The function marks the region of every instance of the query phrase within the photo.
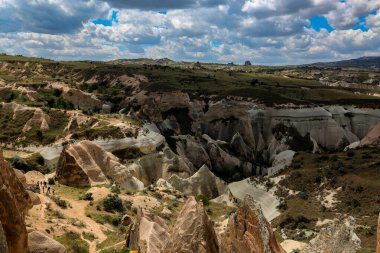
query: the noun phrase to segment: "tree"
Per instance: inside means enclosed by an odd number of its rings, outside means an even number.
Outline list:
[[[248,60],[246,61],[245,61],[244,65],[247,66],[251,66],[252,65],[250,61]]]

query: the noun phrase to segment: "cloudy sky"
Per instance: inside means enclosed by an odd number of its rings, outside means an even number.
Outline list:
[[[121,58],[137,58],[141,57],[156,58],[167,57],[176,60],[215,62],[230,62],[241,63],[249,59],[255,64],[281,65],[345,59],[363,56],[380,55],[380,0],[0,0],[0,52],[44,57],[61,60],[75,60],[79,59],[106,60]]]

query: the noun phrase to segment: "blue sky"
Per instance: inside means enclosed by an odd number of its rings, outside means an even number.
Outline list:
[[[1,0],[0,5],[1,16],[0,37],[0,52],[38,56],[62,60],[81,60],[85,59],[106,60],[121,58],[137,58],[141,57],[156,58],[168,57],[177,60],[215,62],[228,62],[243,63],[246,59],[257,64],[280,65],[346,59],[380,54],[380,0],[374,0],[252,0],[130,0],[126,1],[114,0],[88,0],[84,1],[54,0],[31,1],[27,0]]]

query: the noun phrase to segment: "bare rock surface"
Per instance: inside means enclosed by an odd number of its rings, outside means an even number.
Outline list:
[[[359,146],[373,145],[377,145],[380,144],[380,123],[379,123],[361,140]]]
[[[142,253],[156,253],[165,252],[162,249],[169,238],[169,229],[166,224],[164,220],[157,216],[144,209],[140,209],[135,223],[131,226],[129,231],[127,235],[127,244],[131,250],[137,250]]]
[[[123,188],[130,190],[140,190],[143,188],[143,184],[139,180],[132,176],[126,167],[119,163],[117,157],[107,152],[94,142],[88,141],[82,141],[72,145],[66,146],[61,155],[57,167],[57,179],[62,184],[78,187],[92,186],[110,183],[113,182]]]
[[[192,252],[203,253],[219,253],[219,242],[211,220],[209,218],[202,204],[197,202],[194,197],[190,197],[186,202],[181,211],[178,217],[169,240],[168,241],[162,252],[171,253],[188,253]]]
[[[245,200],[246,195],[249,195],[259,203],[262,209],[262,211],[266,219],[270,221],[280,215],[280,213],[276,207],[280,204],[279,199],[275,195],[273,191],[267,191],[264,185],[258,184],[248,178],[246,179],[228,184],[226,191],[224,194],[212,200],[219,203],[225,203],[230,205],[234,205]]]
[[[343,219],[337,220],[330,226],[326,228],[323,228],[317,237],[311,240],[309,244],[304,249],[301,253],[356,253],[361,247],[361,242],[357,235],[355,234],[354,229],[354,221],[352,217],[348,217],[347,219]]]
[[[273,176],[277,174],[292,164],[293,158],[296,152],[295,152],[291,150],[286,150],[276,155],[272,163],[272,167],[268,168],[268,173],[267,171],[268,176]]]
[[[379,215],[378,221],[377,234],[377,251],[375,252],[380,253],[380,213]]]
[[[195,196],[202,195],[208,196],[210,198],[214,198],[219,196],[224,193],[226,187],[226,183],[222,180],[215,176],[209,169],[206,165],[203,165],[194,175],[188,178],[183,179],[175,175],[171,176],[168,181],[174,188],[181,192],[186,194]]]
[[[273,232],[271,226],[264,216],[259,205],[254,200],[251,196],[247,195],[244,199],[237,212],[230,216],[226,232],[221,241],[222,247],[222,252],[254,253],[286,253],[277,241]]]
[[[28,234],[28,242],[29,252],[32,253],[66,253],[67,251],[65,247],[61,244],[55,240],[38,231],[33,231]]]
[[[10,253],[28,252],[27,245],[27,233],[24,220],[26,212],[32,207],[32,204],[29,195],[11,167],[4,159],[1,150],[0,153],[0,222],[6,238],[7,243],[7,247]]]

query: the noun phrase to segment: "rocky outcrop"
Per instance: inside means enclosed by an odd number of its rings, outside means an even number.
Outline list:
[[[227,186],[225,182],[214,175],[205,164],[192,176],[188,178],[183,179],[174,174],[168,181],[174,188],[181,192],[186,194],[195,196],[202,195],[207,196],[210,198],[214,198],[223,194]]]
[[[360,141],[359,146],[367,146],[365,145],[371,146],[375,146],[380,144],[380,123],[379,123]]]
[[[161,251],[165,244],[169,238],[169,230],[163,219],[143,209],[140,209],[137,216],[135,223],[130,227],[127,236],[127,244],[130,250],[136,250],[142,253],[157,253],[164,252],[166,251]]]
[[[144,183],[145,187],[149,185],[156,182],[159,178],[168,179],[174,175],[185,178],[191,176],[194,172],[185,162],[182,158],[174,153],[166,146],[161,152],[156,153],[147,155],[137,159],[133,161],[126,165],[129,171],[137,178]]]
[[[226,232],[221,241],[222,247],[222,252],[251,253],[285,253],[285,252],[276,240],[270,224],[265,218],[260,207],[251,196],[246,196],[244,200],[236,213],[232,214],[229,220]]]
[[[223,203],[232,206],[238,205],[239,203],[243,202],[247,195],[251,196],[260,206],[262,210],[263,214],[266,219],[270,221],[280,215],[280,213],[277,208],[280,202],[273,190],[268,191],[265,185],[257,183],[256,181],[252,181],[250,178],[228,184],[227,188],[224,194],[212,200],[213,201],[219,203]]]
[[[328,227],[322,229],[318,236],[310,241],[309,245],[306,246],[302,252],[303,253],[356,253],[361,247],[361,242],[357,235],[355,234],[354,229],[354,220],[351,216],[346,219],[341,218],[341,219],[335,221],[335,223]]]
[[[378,221],[377,234],[377,251],[375,252],[380,253],[380,213],[379,215]]]
[[[186,253],[190,252],[205,253],[219,253],[219,245],[217,236],[214,230],[212,222],[209,218],[202,204],[197,202],[194,197],[190,197],[185,204],[180,212],[170,237],[162,252],[171,253]]]
[[[28,242],[29,252],[32,253],[66,253],[67,251],[65,247],[61,244],[55,240],[38,231],[33,231],[28,234]]]
[[[74,108],[86,109],[95,110],[99,110],[101,109],[103,104],[95,95],[90,93],[86,93],[80,90],[76,89],[69,89],[68,91],[64,93],[64,98],[68,100],[70,102],[76,107]]]
[[[78,187],[94,186],[114,182],[122,188],[130,190],[140,190],[144,187],[141,181],[135,178],[126,167],[120,164],[115,156],[105,151],[98,145],[90,141],[82,141],[75,144],[66,146],[63,150],[59,159],[56,173],[57,179],[61,184]]]
[[[197,169],[204,165],[209,166],[207,167],[211,168],[211,162],[207,152],[201,144],[199,139],[197,138],[193,138],[189,136],[185,136],[183,137],[181,136],[179,140],[176,144],[176,150],[179,156],[183,157],[185,161],[189,165],[191,165],[193,169]]]
[[[17,177],[14,171],[7,162],[5,162],[1,151],[0,154],[0,222],[6,238],[6,242],[7,246],[2,246],[3,248],[7,247],[9,252],[10,253],[28,252],[27,243],[27,233],[24,218],[26,213],[32,206],[29,195],[20,181]]]

